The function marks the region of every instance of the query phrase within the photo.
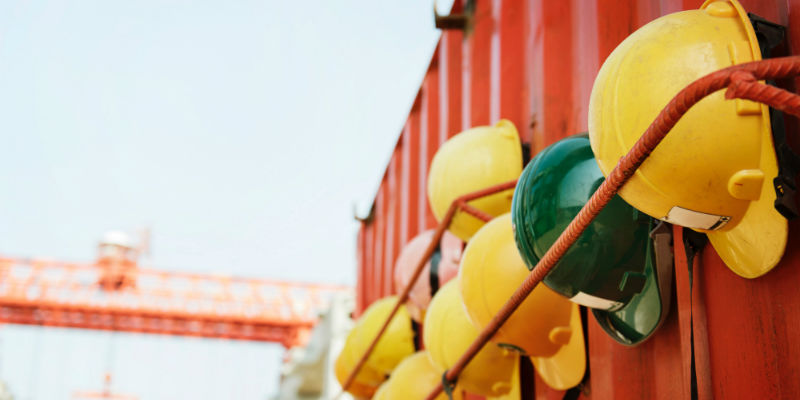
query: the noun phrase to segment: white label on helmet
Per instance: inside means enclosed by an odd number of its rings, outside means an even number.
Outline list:
[[[582,292],[578,292],[578,294],[569,299],[573,302],[590,308],[606,310],[614,310],[620,308],[623,304],[623,303],[616,301],[598,297]]]
[[[713,230],[720,229],[730,221],[731,217],[711,214],[695,211],[676,206],[672,206],[667,216],[661,219],[667,222],[685,227],[697,229]]]

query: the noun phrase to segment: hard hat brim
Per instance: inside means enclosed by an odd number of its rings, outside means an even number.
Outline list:
[[[640,344],[648,339],[660,326],[668,315],[671,299],[673,268],[672,252],[668,249],[671,238],[671,225],[664,224],[659,226],[653,231],[666,230],[667,241],[664,245],[666,254],[658,255],[653,239],[648,241],[644,272],[646,278],[644,288],[632,297],[630,301],[621,309],[612,311],[593,309],[592,312],[597,322],[613,339],[622,344],[632,346]]]
[[[388,381],[387,381],[382,384],[377,389],[372,397],[373,400],[387,400],[389,395],[389,385]]]
[[[651,336],[662,322],[668,311],[663,308],[669,305],[663,301],[659,292],[659,283],[653,270],[652,262],[648,261],[645,273],[647,277],[645,285],[641,292],[633,296],[631,300],[621,310],[611,311],[593,309],[592,312],[599,325],[616,341],[624,345],[633,346],[640,344]]]
[[[757,278],[767,273],[778,264],[784,253],[788,237],[788,222],[774,207],[776,195],[771,178],[778,175],[777,160],[774,150],[772,136],[768,133],[762,134],[761,159],[761,169],[766,177],[770,178],[763,181],[760,198],[751,202],[742,219],[734,228],[726,231],[713,231],[707,232],[709,240],[720,257],[732,272],[745,278]]]
[[[530,357],[535,369],[543,381],[550,387],[557,390],[566,390],[578,385],[582,380],[586,370],[586,353],[584,341],[584,334],[580,314],[580,310],[578,304],[573,304],[570,320],[570,326],[572,333],[567,344],[562,347],[556,354],[550,357]]]
[[[418,399],[423,398],[441,382],[441,374],[436,368],[430,359],[427,350],[422,350],[407,357],[400,363],[392,374],[388,381],[389,383],[385,394],[386,400],[395,400]],[[461,387],[457,385],[453,393],[452,400],[462,400],[463,396]],[[440,393],[435,400],[446,400],[448,396],[444,393]]]

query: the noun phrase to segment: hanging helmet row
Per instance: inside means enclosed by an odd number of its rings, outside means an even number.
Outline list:
[[[470,205],[495,218],[487,223],[462,211],[456,212],[443,239],[410,292],[410,296],[350,388],[353,395],[383,399],[422,398],[437,384],[509,299],[613,169],[674,95],[693,81],[715,70],[763,57],[751,20],[736,0],[709,0],[699,9],[666,15],[640,28],[614,50],[600,69],[590,98],[589,132],[570,136],[539,151],[525,167],[519,135],[511,121],[466,130],[444,143],[433,158],[428,177],[428,199],[434,215],[440,222],[453,202],[464,195],[517,179],[516,188],[470,201]],[[496,399],[518,389],[519,357],[529,357],[542,382],[560,391],[578,385],[584,377],[587,360],[580,306],[588,307],[601,328],[617,342],[634,347],[652,336],[668,315],[674,269],[671,223],[706,233],[719,256],[734,273],[750,279],[765,274],[779,262],[787,242],[786,208],[797,208],[781,198],[779,163],[773,140],[775,129],[767,106],[743,100],[728,101],[720,91],[703,100],[690,110],[601,212],[457,378],[458,389]],[[377,300],[362,316],[337,361],[336,372],[353,366],[394,306],[395,297]],[[395,266],[395,284],[398,291],[408,284],[433,236],[432,230],[415,237],[403,248]],[[422,322],[423,350],[415,352],[413,321]]]

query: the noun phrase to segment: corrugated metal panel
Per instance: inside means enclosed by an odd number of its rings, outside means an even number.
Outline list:
[[[536,151],[564,137],[587,129],[588,102],[594,78],[603,60],[629,33],[659,16],[676,11],[700,7],[701,1],[660,0],[477,0],[472,32],[446,31],[441,38],[375,200],[373,220],[363,223],[358,238],[358,303],[359,311],[376,299],[394,292],[392,285],[393,262],[403,244],[419,232],[436,226],[426,200],[426,171],[437,148],[445,139],[470,126],[489,124],[506,117],[516,124],[522,137]],[[690,298],[686,263],[681,249],[676,250],[676,294],[670,317],[655,338],[634,349],[621,346],[606,336],[592,318],[589,324],[590,377],[587,399],[688,399],[690,380],[690,309],[693,313],[700,398],[796,398],[800,391],[800,257],[797,220],[790,225],[790,244],[780,266],[759,280],[745,280],[731,273],[709,246],[703,257],[703,266],[694,273],[694,292]],[[800,0],[741,0],[747,10],[788,26],[790,53],[800,55]],[[562,394],[537,383],[537,399],[560,399]],[[463,0],[456,0],[454,12],[461,10]]]

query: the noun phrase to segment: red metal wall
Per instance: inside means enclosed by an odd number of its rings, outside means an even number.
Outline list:
[[[470,32],[444,31],[375,198],[373,219],[363,222],[358,237],[358,311],[376,299],[392,293],[392,265],[402,245],[419,232],[436,226],[426,200],[426,172],[433,155],[445,139],[471,126],[490,124],[503,117],[512,120],[535,152],[561,138],[587,129],[587,111],[590,91],[599,66],[616,45],[637,28],[663,14],[700,7],[701,0],[475,0],[474,26]],[[700,267],[695,270],[693,303],[690,299],[686,262],[681,248],[676,253],[676,297],[668,321],[652,339],[637,348],[626,348],[609,339],[592,319],[589,323],[589,359],[591,373],[585,399],[689,399],[690,375],[690,309],[693,313],[699,395],[700,399],[800,399],[800,258],[798,220],[790,224],[790,240],[783,261],[774,271],[756,280],[744,280],[728,270],[710,246],[706,250]],[[800,54],[800,0],[741,0],[747,10],[788,27],[789,53]],[[536,385],[538,399],[560,399],[563,394],[548,389],[541,383]],[[797,124],[791,124],[789,136],[797,137]],[[463,0],[456,0],[454,12],[461,10]]]

